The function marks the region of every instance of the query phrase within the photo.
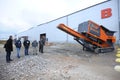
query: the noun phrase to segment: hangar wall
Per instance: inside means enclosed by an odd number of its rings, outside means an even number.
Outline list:
[[[115,34],[116,38],[117,36],[117,41],[118,41],[120,37],[119,36],[119,30],[120,32],[119,23],[119,15],[120,15],[119,11],[120,11],[118,7],[119,5],[118,6],[118,1],[119,1],[120,4],[120,1],[118,0],[110,0],[111,1],[106,1],[102,3],[89,7],[79,11],[73,13],[62,17],[51,21],[49,22],[44,23],[30,29],[26,31],[22,32],[17,35],[18,37],[23,36],[28,36],[31,41],[35,39],[39,42],[40,34],[45,33],[46,33],[46,37],[47,37],[49,42],[76,42],[73,39],[73,37],[65,33],[58,29],[57,30],[57,25],[61,23],[63,23],[67,25],[73,29],[77,31],[78,25],[83,22],[86,21],[91,20],[99,24],[104,26],[109,29],[114,31],[118,31]],[[101,11],[105,9],[107,9],[110,8],[111,10],[111,16],[110,16],[106,18],[101,18]]]
[[[119,36],[119,41],[120,39],[120,1],[118,0],[118,18],[119,30],[119,34],[118,32]]]

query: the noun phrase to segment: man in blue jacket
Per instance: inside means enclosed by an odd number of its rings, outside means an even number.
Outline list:
[[[17,51],[17,57],[20,58],[20,54],[21,44],[20,37],[15,43],[15,44]]]
[[[30,42],[27,37],[24,42],[23,43],[23,44],[25,48],[25,56],[28,55],[29,55],[28,52],[30,44]]]

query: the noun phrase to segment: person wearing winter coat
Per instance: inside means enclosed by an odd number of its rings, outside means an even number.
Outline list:
[[[16,39],[15,45],[17,50],[17,57],[20,58],[20,52],[21,46],[21,42],[20,37],[17,41]]]
[[[45,39],[46,41],[45,36],[43,36],[40,38],[39,45],[39,52],[44,53],[43,51],[45,43]]]
[[[32,43],[33,51],[33,55],[36,54],[37,56],[37,51],[38,43],[35,39]]]
[[[28,55],[29,55],[28,52],[30,44],[30,42],[27,38],[23,43],[25,50],[25,56]]]
[[[13,50],[13,41],[12,36],[9,36],[9,38],[5,44],[4,46],[6,53],[6,62],[9,63],[11,62],[9,61],[12,61],[11,57],[11,53]]]

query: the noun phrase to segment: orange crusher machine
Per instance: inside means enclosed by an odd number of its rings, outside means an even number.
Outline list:
[[[73,36],[75,40],[83,46],[83,50],[92,51],[94,51],[96,53],[101,53],[110,52],[114,50],[114,43],[116,42],[116,38],[117,37],[113,36],[115,32],[116,31],[111,31],[103,26],[101,25],[99,25],[94,22],[90,20],[89,21],[81,23],[82,24],[79,24],[78,28],[78,32],[63,24],[60,24],[56,27],[63,31]]]

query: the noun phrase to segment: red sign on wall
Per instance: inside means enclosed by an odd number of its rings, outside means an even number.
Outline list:
[[[111,17],[112,15],[112,9],[111,8],[108,8],[101,10],[101,17],[102,19]]]

